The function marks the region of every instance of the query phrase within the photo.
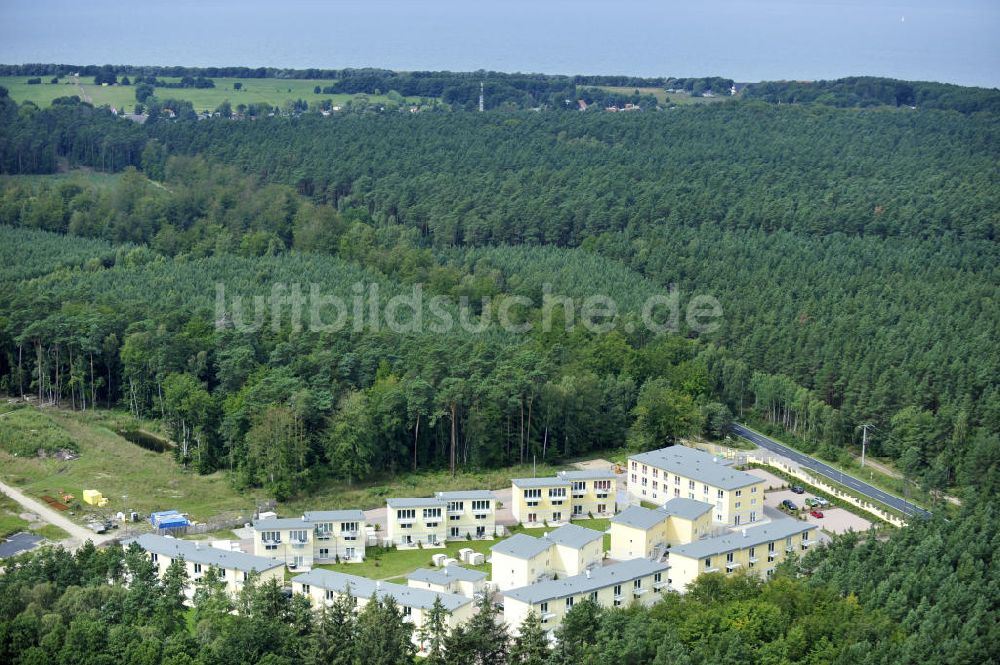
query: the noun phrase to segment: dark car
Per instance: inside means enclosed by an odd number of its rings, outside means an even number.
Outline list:
[[[794,486],[790,488],[792,492],[798,494],[804,494],[805,491],[803,487],[799,486]]]
[[[780,506],[789,510],[793,511],[798,509],[795,503],[790,500],[786,499],[781,502]]]

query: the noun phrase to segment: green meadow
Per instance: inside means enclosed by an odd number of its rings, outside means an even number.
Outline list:
[[[325,87],[333,84],[332,80],[294,79],[256,79],[214,78],[215,88],[200,89],[188,88],[157,88],[155,94],[160,99],[172,98],[190,101],[196,111],[214,110],[226,99],[235,107],[240,104],[266,103],[279,107],[287,102],[302,99],[311,103],[329,99],[336,105],[342,104],[356,96],[347,94],[314,94],[315,86]],[[76,95],[96,106],[107,105],[132,111],[136,102],[134,85],[103,86],[94,84],[93,77],[64,77],[56,84],[49,83],[51,77],[41,77],[43,83],[28,85],[29,76],[0,77],[0,86],[7,88],[11,97],[19,103],[30,101],[39,106],[49,106],[54,98]],[[367,95],[371,102],[388,101],[384,95]],[[158,77],[165,82],[178,82],[178,78]],[[233,89],[236,82],[243,84],[240,90]],[[408,98],[407,102],[417,102],[418,98]]]

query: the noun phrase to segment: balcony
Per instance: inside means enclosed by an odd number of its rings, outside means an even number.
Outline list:
[[[581,498],[585,496],[586,496],[586,490],[581,489],[577,490],[578,489],[574,489],[572,492],[572,496],[575,498]]]
[[[541,612],[540,617],[543,622],[550,620],[556,617],[556,615],[552,612],[545,611],[547,612]]]
[[[615,594],[613,597],[614,601],[619,602],[619,603],[623,601],[625,597],[621,594]]]
[[[459,516],[464,514],[464,510],[462,509],[448,509],[446,513],[450,516]]]
[[[755,556],[751,556],[748,560],[750,564],[755,564],[758,562],[758,558]]]
[[[738,568],[742,565],[740,562],[732,561],[734,562],[727,562],[726,567],[727,571],[731,571]]]
[[[661,580],[653,583],[653,589],[657,591],[664,589],[670,590],[669,582],[666,580]]]
[[[801,543],[803,549],[807,548],[812,545],[816,544],[817,541],[814,539],[803,539]]]
[[[703,569],[703,573],[709,573],[718,572],[720,568],[713,566],[712,567],[708,567]]]
[[[301,548],[308,544],[308,540],[300,540],[296,539],[289,542],[293,548]]]
[[[634,596],[639,596],[643,595],[647,593],[648,589],[639,587],[641,588],[634,588],[633,591]]]
[[[786,553],[791,553],[795,551],[795,549],[794,545],[787,545],[785,549]]]

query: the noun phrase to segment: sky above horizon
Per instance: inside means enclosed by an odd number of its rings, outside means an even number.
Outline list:
[[[867,2],[863,0],[703,0],[698,3],[644,0],[509,0],[505,2],[471,2],[467,0],[329,0],[244,1],[178,0],[165,4],[66,0],[4,1],[0,9],[0,63],[55,62],[71,64],[114,64],[212,66],[238,65],[289,68],[380,67],[405,70],[427,69],[520,71],[559,74],[627,74],[645,76],[721,75],[743,81],[774,79],[816,79],[865,74],[1000,87],[1000,3],[995,0],[907,0]]]

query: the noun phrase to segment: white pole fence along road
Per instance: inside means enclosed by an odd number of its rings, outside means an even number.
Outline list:
[[[738,423],[733,423],[733,430],[736,434],[764,449],[786,458],[803,468],[796,469],[788,464],[775,464],[776,460],[761,463],[779,466],[791,475],[802,479],[863,509],[877,514],[891,523],[900,525],[905,523],[895,515],[845,493],[822,479],[813,476],[819,474],[830,480],[836,482],[865,497],[883,504],[908,516],[930,517],[931,513],[907,500],[896,496],[853,477],[810,456],[788,447],[769,437]],[[752,453],[746,457],[753,457]],[[809,474],[806,470],[814,472]]]

